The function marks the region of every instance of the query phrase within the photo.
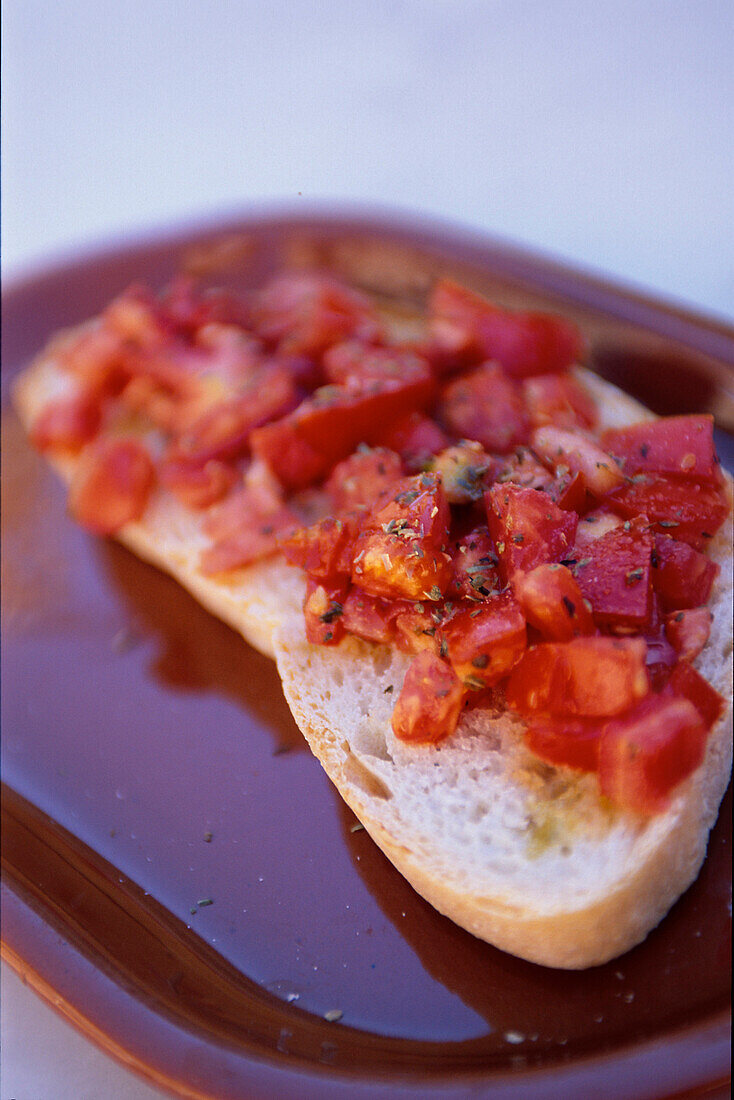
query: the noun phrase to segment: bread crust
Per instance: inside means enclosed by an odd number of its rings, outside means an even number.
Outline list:
[[[396,698],[408,662],[402,654],[347,637],[339,647],[312,647],[306,642],[301,609],[305,579],[279,557],[212,579],[197,568],[200,551],[207,543],[199,517],[157,489],[142,520],[125,526],[116,537],[132,551],[176,578],[204,607],[238,631],[251,644],[277,662],[285,694],[295,719],[336,788],[395,867],[435,908],[475,935],[515,955],[547,966],[576,969],[603,963],[641,942],[697,876],[731,771],[731,636],[728,627],[732,591],[731,514],[710,548],[721,569],[711,603],[715,619],[711,639],[695,664],[727,702],[727,709],[710,734],[704,762],[676,791],[669,810],[645,822],[611,810],[598,793],[595,778],[535,764],[522,744],[522,723],[502,712],[474,712],[471,720],[463,717],[451,746],[400,746],[390,728],[391,699]],[[51,351],[25,371],[14,391],[15,405],[27,429],[45,402],[64,388],[64,377]],[[653,415],[618,389],[579,368],[579,375],[598,402],[604,426],[614,426]],[[485,767],[494,803],[482,816],[471,788],[464,824],[457,825],[456,775]],[[51,461],[66,482],[72,477],[75,459],[55,456]],[[406,793],[406,776],[418,784],[419,800]],[[492,830],[503,839],[499,856],[493,849]],[[462,838],[470,838],[471,859],[462,850]],[[503,762],[497,776],[491,771],[500,756]],[[482,844],[488,866],[482,868]]]

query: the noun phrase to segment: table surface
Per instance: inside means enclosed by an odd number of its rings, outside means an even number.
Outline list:
[[[3,8],[3,72],[2,255],[6,283],[80,247],[251,205],[287,203],[290,208],[334,201],[433,215],[514,241],[725,319],[734,320],[734,76],[729,53],[734,27],[734,10],[728,0],[602,0],[592,6],[582,0],[384,0],[220,3],[128,0],[123,6],[82,0],[9,0]],[[79,1037],[5,967],[2,976],[2,1100],[49,1100],[57,1098],[140,1100],[162,1095]]]

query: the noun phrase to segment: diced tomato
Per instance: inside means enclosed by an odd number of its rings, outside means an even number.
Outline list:
[[[105,535],[113,534],[127,523],[140,519],[146,508],[155,478],[153,462],[146,447],[136,439],[111,437],[95,440],[82,454],[70,487],[69,500],[70,512],[79,523],[98,534]]]
[[[251,386],[268,371],[282,371],[298,381],[303,370],[303,360],[284,355],[268,358],[264,356],[261,343],[255,336],[233,325],[209,323],[197,330],[196,340],[189,357],[190,367],[206,379],[217,378],[232,392],[238,392],[247,386]]]
[[[248,486],[243,486],[213,508],[204,521],[204,531],[212,540],[212,546],[201,552],[200,567],[204,573],[210,575],[242,567],[279,552],[280,541],[299,525],[294,513],[274,494]]]
[[[564,716],[607,717],[623,713],[641,700],[650,690],[645,666],[646,646],[642,638],[585,637],[562,643],[549,642],[530,647],[512,671],[507,688],[507,704],[524,715],[540,713]]]
[[[495,548],[487,527],[482,525],[475,528],[465,536],[459,540],[452,555],[453,579],[450,591],[451,595],[475,601],[484,599],[498,592],[502,586],[498,569],[498,559]]]
[[[502,464],[495,475],[495,479],[504,485],[510,483],[522,488],[547,489],[553,481],[553,476],[545,466],[541,464],[531,450],[527,447],[521,446],[502,460]]]
[[[392,729],[399,740],[418,742],[435,742],[453,733],[458,722],[464,694],[461,683],[449,665],[434,654],[424,650],[416,656],[409,667],[392,715]]]
[[[507,372],[518,377],[563,371],[580,357],[582,342],[577,329],[570,323],[557,317],[539,313],[513,312],[501,308],[449,279],[443,279],[434,287],[429,304],[431,333],[439,348],[460,360],[471,362],[481,359],[492,359],[500,363]]]
[[[242,395],[217,404],[202,415],[177,441],[174,455],[204,464],[211,459],[233,459],[247,452],[251,433],[255,428],[286,415],[298,404],[299,396],[291,375],[283,368],[273,368],[260,374],[256,388],[250,389]]]
[[[578,472],[574,473],[567,471],[559,474],[548,483],[544,490],[550,499],[560,508],[565,511],[576,512],[579,516],[583,514],[591,499],[586,489],[584,475]]]
[[[346,632],[369,641],[386,644],[393,641],[396,633],[395,620],[403,606],[400,602],[373,597],[356,587],[351,587],[345,599],[343,605],[342,623]]]
[[[330,276],[312,272],[293,272],[276,277],[256,295],[252,304],[252,317],[256,330],[268,343],[277,345],[279,350],[292,354],[319,356],[330,346],[352,336],[365,340],[375,340],[383,334],[373,306],[369,299]]]
[[[360,443],[374,444],[383,434],[386,428],[408,412],[426,406],[431,400],[433,384],[431,377],[403,382],[370,381],[359,387],[351,388],[335,385],[318,390],[292,413],[281,420],[257,429],[251,435],[252,451],[265,461],[287,489],[303,488],[327,474],[337,462],[353,452]]]
[[[453,379],[444,386],[436,407],[437,418],[446,429],[457,437],[476,441],[489,451],[506,453],[527,439],[528,424],[519,387],[497,363],[485,363],[469,373]]]
[[[603,508],[592,511],[581,517],[577,528],[575,549],[579,550],[584,548],[612,530],[622,526],[623,522],[618,515]]]
[[[656,691],[662,690],[670,679],[671,673],[678,659],[678,655],[665,634],[662,622],[644,636],[647,646],[646,666],[652,689]]]
[[[533,489],[522,489],[510,484],[493,486],[485,495],[485,501],[489,531],[495,543],[499,559],[500,574],[508,582],[517,570],[528,571],[541,564],[560,560],[568,555],[574,541],[578,518],[575,513],[564,511],[552,502],[546,494]]]
[[[725,700],[699,672],[687,661],[679,661],[675,666],[664,690],[665,695],[671,697],[682,697],[692,702],[708,731],[721,716],[725,708]]]
[[[420,602],[410,603],[401,602],[401,608],[395,618],[395,642],[398,647],[409,653],[416,653],[425,648],[435,653],[441,653],[441,624],[443,617],[443,608],[433,608]]]
[[[451,577],[450,557],[444,549],[448,540],[448,505],[438,477],[432,474],[422,474],[404,479],[394,487],[388,502],[371,513],[366,519],[363,532],[358,539],[352,574],[353,582],[373,595],[390,599],[439,600]]]
[[[449,438],[440,426],[432,419],[420,412],[411,412],[400,418],[380,437],[379,442],[399,454],[407,472],[412,473],[425,469],[432,456],[449,445]]]
[[[538,630],[546,639],[554,641],[567,641],[575,637],[595,633],[595,624],[578,584],[570,570],[562,565],[554,563],[541,565],[526,573],[516,572],[513,577],[512,584],[514,595],[528,622]]]
[[[248,327],[250,322],[249,306],[243,297],[219,288],[202,289],[192,277],[183,275],[176,277],[159,298],[157,313],[160,319],[174,331],[181,333],[192,339],[204,327],[211,324],[237,325],[242,328]]]
[[[307,641],[315,645],[336,645],[344,635],[344,627],[342,619],[344,598],[346,594],[346,585],[324,585],[310,579],[308,583],[304,604],[304,615]]]
[[[667,417],[606,431],[601,439],[604,448],[621,460],[625,474],[631,476],[641,472],[653,472],[692,478],[701,481],[720,483],[721,476],[713,439],[713,417],[709,415],[686,415]]]
[[[711,612],[705,606],[692,609],[682,610],[671,612],[665,619],[665,634],[682,661],[693,661],[704,648],[709,638],[713,617]]]
[[[459,609],[442,628],[448,659],[457,675],[467,689],[478,690],[495,685],[507,675],[526,650],[527,640],[525,618],[519,606],[509,592],[487,598],[479,605],[469,605]]]
[[[308,527],[300,527],[288,535],[280,544],[287,561],[304,569],[308,576],[323,582],[340,578],[346,580],[351,574],[358,524],[354,515],[346,514],[338,518],[328,516]]]
[[[665,610],[678,610],[698,607],[707,603],[714,582],[720,571],[720,567],[708,557],[694,549],[686,543],[667,536],[656,535],[652,560],[653,568],[652,583]]]
[[[568,558],[575,561],[573,571],[583,596],[590,603],[594,620],[597,625],[606,629],[643,631],[650,624],[651,610],[651,559],[653,539],[644,521],[629,521],[585,545],[582,553],[576,552]]]
[[[571,374],[546,374],[524,379],[522,385],[522,393],[531,426],[535,428],[549,423],[567,429],[594,427],[597,421],[597,411],[595,403],[583,386]]]
[[[468,504],[481,499],[486,489],[493,480],[493,474],[498,468],[497,460],[487,454],[479,443],[468,441],[464,441],[456,445],[448,447],[437,454],[430,462],[428,468],[440,475],[447,498],[451,504]]]
[[[567,766],[586,772],[597,772],[599,763],[599,750],[603,728],[603,721],[599,719],[569,718],[554,718],[546,716],[534,716],[529,719],[525,737],[526,744],[531,751],[543,760],[555,766]]]
[[[549,425],[535,429],[531,436],[531,445],[538,455],[553,468],[565,467],[572,472],[583,474],[586,487],[595,497],[602,497],[620,487],[624,481],[624,476],[617,462],[596,444],[578,431],[570,431]]]
[[[335,466],[326,483],[325,487],[333,502],[335,511],[340,512],[371,507],[384,495],[388,493],[403,475],[400,457],[394,452],[383,447],[374,448],[360,447],[357,451]]]
[[[196,510],[206,508],[221,500],[230,492],[237,478],[237,471],[232,465],[213,459],[203,463],[191,462],[181,458],[169,457],[161,460],[157,466],[158,478],[161,484],[186,506]]]
[[[361,382],[373,379],[402,382],[410,379],[425,378],[430,372],[430,365],[427,359],[408,348],[370,345],[358,340],[349,340],[334,346],[325,352],[323,362],[326,377],[330,382],[344,384],[351,380]]]
[[[646,816],[664,811],[669,806],[671,791],[696,769],[703,759],[707,731],[694,706],[687,699],[653,695],[625,714],[605,726],[599,750],[599,773],[600,789],[614,804],[627,811]]]
[[[55,399],[46,404],[33,422],[30,433],[31,442],[40,452],[58,449],[75,452],[94,438],[100,427],[102,419],[102,406],[99,398],[96,394],[83,390],[72,395]]]
[[[713,486],[694,482],[689,479],[640,474],[634,477],[631,483],[625,485],[609,499],[610,506],[624,517],[630,518],[643,514],[647,516],[656,531],[686,543],[698,550],[704,550],[721,526],[729,512],[729,504],[723,491]]]
[[[64,335],[54,342],[52,350],[62,369],[67,370],[78,379],[87,393],[100,396],[118,393],[128,374],[123,365],[123,347],[119,338],[104,322],[83,327],[71,335]]]

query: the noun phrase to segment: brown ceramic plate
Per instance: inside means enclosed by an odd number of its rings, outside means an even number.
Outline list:
[[[550,262],[449,228],[382,217],[254,216],[88,255],[10,287],[3,304],[3,628],[3,935],[5,955],[45,997],[111,1053],[180,1096],[230,1098],[390,1097],[645,1098],[728,1095],[731,910],[729,794],[699,879],[645,944],[611,964],[578,974],[549,971],[498,952],[443,919],[413,892],[354,821],[307,750],[283,701],[274,668],[164,576],[113,544],[89,538],[66,519],[62,488],[26,444],[6,399],[11,378],[57,328],[86,318],[133,279],[159,284],[183,265],[217,281],[252,284],[282,264],[322,263],[401,303],[415,304],[436,272],[450,272],[506,303],[560,309],[576,318],[590,341],[592,363],[662,411],[711,409],[723,428],[733,428],[734,333],[724,326],[642,298]],[[721,431],[718,440],[731,463],[731,440]]]

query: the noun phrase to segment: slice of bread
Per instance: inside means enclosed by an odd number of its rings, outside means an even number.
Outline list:
[[[204,576],[197,563],[207,540],[199,514],[190,512],[162,490],[156,491],[142,520],[125,526],[117,537],[135,553],[171,574],[206,607],[262,652],[275,657],[292,714],[337,789],[394,865],[431,904],[474,934],[520,957],[554,967],[583,968],[614,958],[642,940],[697,875],[731,770],[731,516],[713,541],[709,552],[722,568],[710,603],[715,619],[708,644],[696,662],[702,673],[730,703],[711,733],[704,763],[676,790],[670,809],[646,821],[618,811],[599,795],[596,777],[544,764],[524,747],[522,721],[503,709],[466,711],[454,736],[433,745],[404,744],[395,738],[389,720],[410,659],[399,651],[348,637],[336,647],[314,647],[305,640],[302,612],[304,577],[278,557],[219,577]],[[52,348],[23,374],[15,390],[15,404],[27,429],[47,401],[67,385]],[[579,368],[579,375],[598,401],[603,427],[617,426],[653,415],[617,389]],[[74,458],[52,459],[66,481],[73,475]]]

